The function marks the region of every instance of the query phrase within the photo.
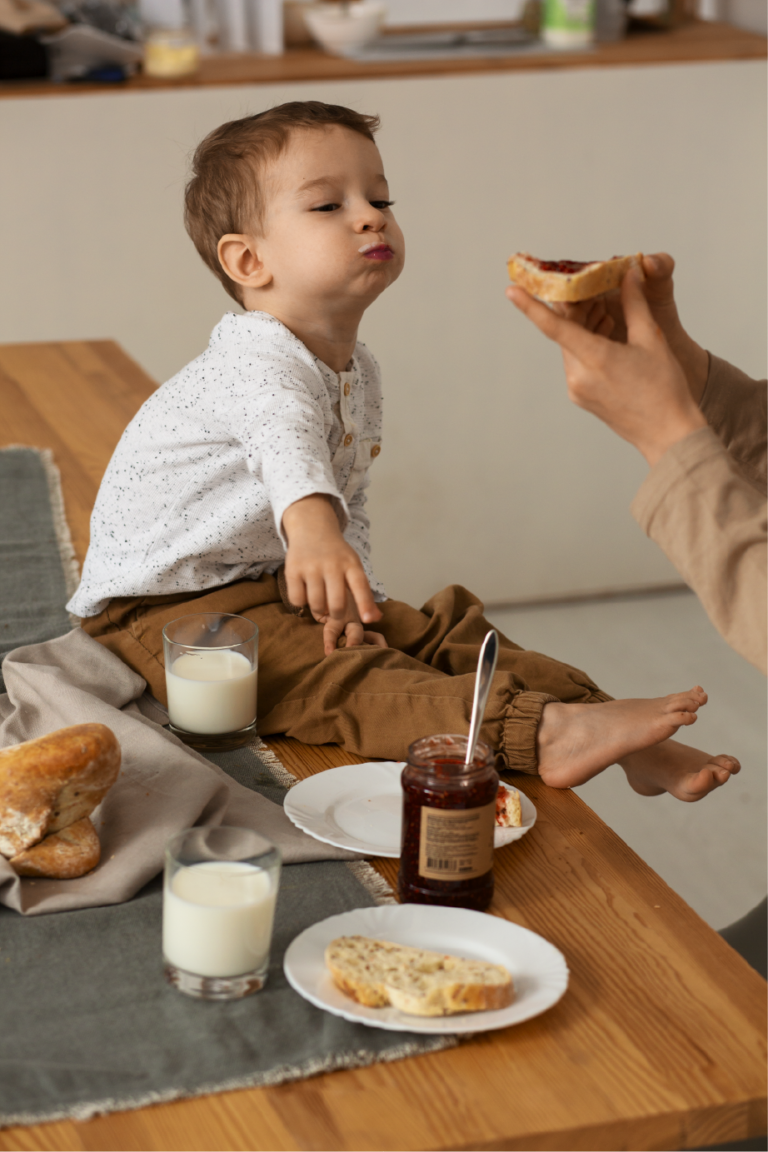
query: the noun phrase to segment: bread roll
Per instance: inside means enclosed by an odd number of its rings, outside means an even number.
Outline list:
[[[325,962],[337,986],[354,1000],[369,1007],[392,1006],[405,1013],[423,1016],[441,1016],[459,1013],[504,1008],[512,1002],[514,992],[511,974],[502,966],[474,960],[467,960],[431,951],[404,946],[360,936],[336,938],[325,950]]]
[[[101,852],[100,841],[91,820],[86,817],[63,829],[46,837],[41,842],[11,858],[10,864],[20,876],[71,879],[79,877],[90,871],[99,863]]]
[[[549,302],[577,302],[595,297],[618,288],[629,268],[639,264],[642,268],[642,253],[624,257],[616,257],[605,261],[583,262],[565,260],[555,261],[543,261],[522,252],[514,254],[508,261],[509,278],[532,295]]]
[[[0,853],[8,857],[15,857],[50,834],[72,825],[91,813],[117,778],[120,766],[120,747],[112,731],[103,724],[89,723],[62,729],[40,738],[0,751]]]

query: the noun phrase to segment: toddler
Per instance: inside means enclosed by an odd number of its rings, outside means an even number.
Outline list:
[[[161,630],[171,619],[196,611],[246,615],[259,626],[259,733],[287,733],[309,744],[336,742],[363,756],[403,759],[410,742],[427,734],[468,731],[479,645],[489,628],[478,599],[456,585],[439,592],[420,611],[388,598],[371,570],[365,495],[371,467],[381,450],[381,397],[378,365],[356,334],[365,309],[398,277],[404,265],[404,247],[374,137],[378,118],[309,100],[222,125],[199,145],[186,195],[186,226],[202,258],[245,312],[227,314],[215,329],[205,352],[154,393],[127,427],[106,471],[93,511],[90,544],[79,589],[68,605],[88,632],[143,676],[156,698],[166,701]],[[699,799],[740,768],[731,757],[707,755],[669,740],[679,727],[692,723],[707,697],[701,688],[653,700],[612,701],[583,672],[501,638],[499,660],[481,733],[505,764],[561,788],[580,783],[618,761],[635,789],[649,795],[667,790],[684,800]]]

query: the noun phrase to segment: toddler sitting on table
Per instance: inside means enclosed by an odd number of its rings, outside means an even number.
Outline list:
[[[172,619],[193,612],[237,613],[259,625],[259,733],[287,733],[309,744],[336,742],[358,754],[402,760],[411,741],[427,734],[468,731],[479,646],[489,628],[478,599],[457,585],[442,590],[420,610],[387,598],[371,567],[365,492],[381,443],[381,396],[378,364],[356,335],[364,311],[403,270],[404,247],[374,137],[379,120],[342,107],[312,101],[291,103],[219,127],[199,145],[186,195],[186,225],[201,256],[245,313],[228,313],[214,330],[207,350],[152,395],[127,427],[104,474],[91,521],[91,541],[79,588],[68,605],[87,631],[143,677],[158,700],[166,701],[161,629]],[[614,701],[582,672],[503,638],[482,734],[507,767],[536,774],[555,787],[575,786],[619,761],[636,791],[698,800],[740,768],[732,757],[710,756],[669,740],[680,726],[693,723],[707,696],[700,687],[659,699]]]

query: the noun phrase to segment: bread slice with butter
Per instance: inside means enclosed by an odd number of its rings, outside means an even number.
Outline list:
[[[422,1016],[438,1016],[504,1008],[513,1001],[514,991],[511,975],[504,967],[483,961],[463,959],[453,956],[360,936],[350,936],[334,939],[325,949],[325,962],[337,986],[357,1002],[370,1007],[392,1006],[407,1014]]]

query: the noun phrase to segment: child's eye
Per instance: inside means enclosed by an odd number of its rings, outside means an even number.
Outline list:
[[[383,210],[392,207],[395,201],[385,200],[377,200],[375,201],[370,201],[371,205],[379,210]]]
[[[341,207],[335,203],[328,203],[315,208],[311,211],[322,212],[331,212]]]

